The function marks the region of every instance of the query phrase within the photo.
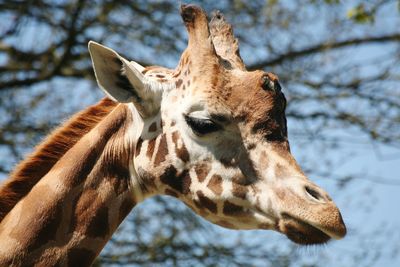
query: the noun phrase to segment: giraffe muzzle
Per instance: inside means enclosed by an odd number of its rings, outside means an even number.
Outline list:
[[[327,193],[319,187],[310,181],[301,182],[291,190],[286,190],[285,193],[278,190],[278,198],[280,198],[280,214],[276,226],[276,230],[286,235],[291,240],[296,243],[304,245],[313,244],[322,244],[327,242],[331,239],[342,239],[346,234],[346,228],[339,210]]]
[[[315,204],[316,206],[310,210],[304,209],[297,213],[282,212],[277,227],[278,231],[286,235],[289,239],[298,244],[306,245],[313,244],[322,244],[327,242],[331,239],[340,239],[344,237],[347,231],[340,212],[338,208],[331,201],[327,203]]]
[[[278,226],[278,230],[284,234],[292,241],[298,244],[303,245],[319,244],[323,244],[329,241],[331,237],[322,231],[296,218],[285,213],[282,214],[282,218],[279,222]]]

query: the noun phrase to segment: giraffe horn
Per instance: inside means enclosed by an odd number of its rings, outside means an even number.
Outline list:
[[[181,16],[189,34],[188,49],[196,52],[198,58],[200,58],[199,55],[217,57],[210,33],[207,16],[204,10],[199,7],[195,5],[188,5],[182,4],[180,12],[181,12]]]
[[[234,36],[232,27],[225,19],[223,15],[220,11],[214,11],[212,18],[209,25],[212,39],[217,54],[225,60],[229,62],[232,67],[238,69],[245,70],[245,66],[239,52],[239,44],[238,39]]]

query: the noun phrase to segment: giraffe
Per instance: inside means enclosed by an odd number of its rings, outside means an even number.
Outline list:
[[[276,75],[260,71],[247,71],[239,53],[238,41],[234,38],[232,28],[220,13],[216,12],[209,24],[205,11],[194,5],[181,5],[181,15],[189,36],[188,44],[175,71],[157,66],[144,67],[133,61],[128,61],[113,50],[93,41],[89,42],[89,49],[98,86],[107,94],[106,98],[76,115],[55,131],[25,160],[21,162],[0,189],[0,266],[89,266],[104,246],[118,226],[132,209],[145,199],[155,195],[170,195],[180,200],[203,218],[223,227],[234,229],[264,229],[278,231],[296,243],[305,245],[325,243],[332,238],[339,239],[345,236],[346,228],[339,210],[327,193],[307,178],[291,154],[287,134],[285,111],[286,101]]]

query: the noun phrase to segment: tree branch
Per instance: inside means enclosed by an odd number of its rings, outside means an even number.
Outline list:
[[[387,42],[400,41],[400,32],[395,34],[387,35],[376,37],[356,38],[342,41],[322,43],[311,46],[300,50],[294,51],[290,51],[287,53],[279,55],[271,59],[264,60],[250,65],[247,67],[252,70],[257,69],[261,69],[267,66],[271,66],[280,64],[287,60],[291,60],[318,52],[350,46],[362,44],[377,43]]]

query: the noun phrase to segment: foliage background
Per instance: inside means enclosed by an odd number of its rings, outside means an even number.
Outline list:
[[[240,39],[242,56],[249,69],[264,69],[278,74],[289,102],[287,110],[289,135],[293,152],[307,174],[331,193],[339,204],[349,229],[347,239],[319,247],[298,248],[279,234],[263,231],[240,232],[227,230],[207,223],[171,197],[160,197],[149,200],[136,208],[109,243],[95,264],[99,266],[382,266],[397,266],[400,262],[399,210],[397,204],[400,200],[400,87],[400,1],[392,0],[349,1],[331,0],[309,0],[287,1],[283,0],[225,1],[193,1],[209,12],[218,8],[234,26],[236,36]],[[113,48],[125,56],[146,65],[156,64],[174,68],[186,44],[187,36],[178,12],[179,2],[173,1],[48,0],[8,1],[0,0],[0,159],[0,177],[6,178],[8,173],[47,133],[71,114],[100,99],[102,94],[95,84],[87,48],[87,41],[95,40]]]

